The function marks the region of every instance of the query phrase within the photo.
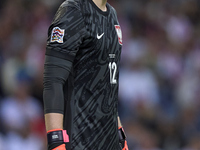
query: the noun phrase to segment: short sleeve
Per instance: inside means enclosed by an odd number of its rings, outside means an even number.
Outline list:
[[[68,60],[72,62],[73,61],[85,35],[86,31],[84,20],[81,9],[80,8],[76,6],[71,4],[71,5],[65,3],[60,6],[60,7],[57,12],[51,25],[49,28],[48,33],[48,37],[46,51],[46,55],[57,57]]]

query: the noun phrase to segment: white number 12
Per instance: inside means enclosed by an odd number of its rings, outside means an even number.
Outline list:
[[[117,66],[115,62],[111,62],[109,63],[110,77],[110,83],[112,84],[116,84],[117,83],[116,76]]]

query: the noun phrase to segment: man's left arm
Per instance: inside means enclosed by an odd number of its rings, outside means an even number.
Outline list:
[[[119,140],[119,144],[122,149],[123,150],[129,150],[128,147],[126,139],[126,136],[123,128],[121,122],[119,115],[118,118],[118,128]]]

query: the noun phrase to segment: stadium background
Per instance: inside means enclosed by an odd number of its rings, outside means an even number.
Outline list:
[[[118,13],[119,20],[123,33],[123,46],[121,70],[120,78],[119,111],[128,138],[129,150],[200,150],[200,50],[200,0],[109,0],[109,3],[114,6]],[[48,27],[56,10],[63,0],[1,0],[0,3],[0,150],[44,150],[46,145],[44,124],[42,107],[42,80],[44,56]]]

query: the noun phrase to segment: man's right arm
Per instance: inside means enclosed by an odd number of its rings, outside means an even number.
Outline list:
[[[52,56],[47,55],[45,56],[44,75],[44,83],[43,99],[44,103],[45,121],[46,128],[47,134],[48,146],[48,150],[54,150],[55,148],[59,148],[59,150],[65,150],[65,142],[69,142],[69,138],[65,130],[63,130],[63,124],[64,104],[64,98],[63,87],[65,83],[68,78],[72,65],[72,62],[65,59],[60,58]]]
[[[65,150],[64,145],[60,139],[56,139],[56,137],[60,137],[59,134],[63,137],[63,143],[65,143],[64,141],[69,141],[69,137],[67,135],[65,130],[63,130],[63,119],[65,107],[64,94],[63,88],[67,80],[71,70],[76,55],[83,40],[86,36],[87,32],[84,19],[82,15],[80,4],[76,3],[72,1],[65,1],[58,10],[50,27],[49,27],[47,43],[45,58],[44,73],[44,86],[43,97],[44,105],[45,121],[47,133],[48,149],[50,150],[54,150],[56,144],[51,144],[61,141],[62,146],[57,144],[61,149]]]

